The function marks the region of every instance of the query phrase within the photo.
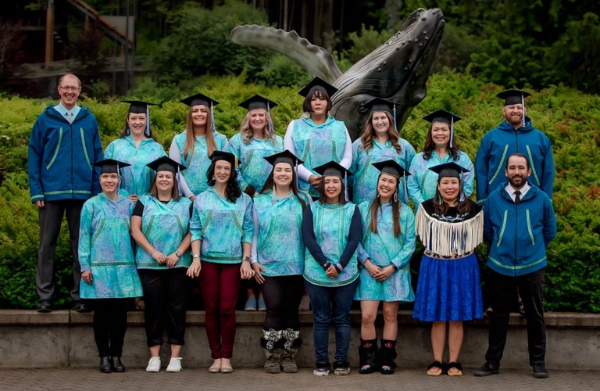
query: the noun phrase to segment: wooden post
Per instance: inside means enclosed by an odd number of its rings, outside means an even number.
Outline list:
[[[48,68],[53,61],[54,55],[54,0],[48,0],[47,5],[46,35],[45,58],[45,67]]]

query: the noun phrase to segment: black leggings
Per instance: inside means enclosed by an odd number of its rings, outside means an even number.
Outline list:
[[[291,276],[265,277],[265,281],[263,285],[263,295],[266,306],[266,316],[264,326],[264,330],[284,330],[288,329],[299,330],[299,325],[298,308],[304,292],[304,278],[300,275]]]
[[[96,299],[88,301],[94,310],[93,323],[94,337],[99,353],[99,357],[108,357],[106,356],[118,357],[122,357],[122,351],[127,324],[127,311],[132,303],[132,298],[122,298],[120,299]]]
[[[185,288],[186,268],[181,267],[165,270],[138,269],[144,293],[145,311],[145,321],[147,341],[147,346],[150,347],[162,344],[164,330],[166,329],[168,337],[168,343],[174,345],[184,345],[184,339],[186,323],[185,298]]]

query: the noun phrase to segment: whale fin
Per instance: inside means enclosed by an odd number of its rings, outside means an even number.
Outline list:
[[[230,37],[233,42],[237,44],[252,46],[273,50],[291,59],[303,68],[314,77],[318,77],[331,84],[333,84],[342,74],[337,65],[331,53],[320,47],[312,44],[307,40],[301,37],[294,31],[287,32],[283,30],[256,25],[244,25],[238,26],[231,30]]]

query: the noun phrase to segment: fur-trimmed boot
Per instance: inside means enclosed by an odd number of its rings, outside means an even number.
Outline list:
[[[394,361],[397,356],[396,349],[396,341],[387,340],[381,339],[381,346],[379,352],[379,358],[380,372],[383,374],[393,374],[396,366]]]
[[[372,373],[377,370],[378,362],[378,352],[377,339],[369,340],[361,340],[361,344],[359,347],[359,353],[360,365],[359,374],[368,374]]]
[[[281,357],[281,365],[283,372],[288,373],[296,373],[298,369],[296,364],[295,357],[301,344],[302,344],[302,340],[299,336],[299,331],[296,331],[290,328],[290,329],[283,330],[282,335],[284,342],[283,347],[283,351]]]
[[[264,365],[264,369],[266,373],[280,373],[280,363],[282,350],[280,346],[282,342],[281,338],[282,332],[281,330],[263,330],[263,338],[261,338],[261,345],[264,349],[265,354],[267,360]]]

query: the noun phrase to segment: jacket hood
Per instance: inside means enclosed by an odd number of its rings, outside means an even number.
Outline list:
[[[528,132],[534,130],[534,128],[531,123],[531,119],[530,118],[526,116],[525,118],[526,122],[525,126],[523,126],[519,127],[516,131],[521,132]],[[505,121],[502,121],[498,126],[497,128],[503,131],[514,133],[515,131],[514,127],[510,124]]]
[[[525,201],[536,196],[540,191],[540,189],[536,186],[530,182],[528,181],[529,184],[531,188],[530,189],[521,200],[521,201]],[[499,185],[497,189],[500,193],[500,194],[503,198],[512,202],[512,199],[508,193],[505,189],[508,184],[509,186],[509,181],[505,181]]]

